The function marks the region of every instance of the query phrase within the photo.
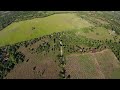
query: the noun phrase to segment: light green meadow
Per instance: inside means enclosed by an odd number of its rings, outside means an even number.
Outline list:
[[[50,34],[54,32],[58,32],[67,30],[76,29],[92,26],[92,25],[85,20],[76,16],[76,15],[71,13],[68,13],[64,14],[55,14],[47,17],[41,18],[37,18],[29,20],[28,20],[17,22],[12,23],[12,24],[5,28],[1,31],[0,32],[0,46],[9,45],[7,44],[12,44],[23,41],[32,39],[38,37],[45,35]],[[32,30],[32,27],[34,27],[36,28]]]

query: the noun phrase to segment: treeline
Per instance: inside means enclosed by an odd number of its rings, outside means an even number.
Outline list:
[[[77,11],[72,11],[74,12],[70,11],[5,11],[7,12],[3,11],[3,13],[1,10],[0,17],[0,30],[1,30],[9,25],[13,22],[24,21],[22,20],[27,20],[35,18],[40,18],[55,14],[64,13],[72,13]]]
[[[44,17],[54,14],[54,12],[46,11],[11,11],[7,14],[1,15],[0,18],[0,30],[1,30],[11,24],[12,22],[17,21],[15,22],[19,21],[31,19],[40,17]]]
[[[111,49],[116,56],[119,61],[120,59],[120,41],[117,42],[112,40],[97,40],[91,39],[81,36],[79,36],[79,37],[75,35],[76,34],[71,31],[66,31],[68,32],[63,32],[53,33],[53,34],[42,37],[42,38],[46,38],[48,39],[49,37],[49,41],[44,41],[44,42],[40,44],[38,48],[36,48],[36,52],[39,53],[44,53],[42,52],[46,53],[45,55],[50,52],[55,52],[55,54],[59,54],[56,52],[60,52],[60,46],[59,41],[61,38],[61,40],[63,44],[63,46],[64,54],[75,53],[81,53],[90,52],[94,53],[98,51],[101,51],[107,48]]]
[[[117,48],[116,51],[120,52],[118,47],[119,47],[120,42],[115,42],[118,44],[113,44],[113,41],[111,40],[96,40],[88,38],[87,38],[84,36],[76,36],[75,31],[74,33],[75,29],[74,31],[66,31],[53,33],[49,35],[47,35],[37,38],[31,40],[25,41],[18,43],[17,42],[14,46],[17,48],[21,47],[19,46],[25,46],[23,47],[29,48],[30,52],[39,53],[44,53],[42,54],[46,55],[51,52],[54,52],[55,55],[60,54],[57,52],[60,52],[60,45],[59,41],[61,40],[63,44],[63,49],[65,54],[74,53],[80,53],[91,52],[95,52],[100,51],[106,48],[108,48],[112,46],[112,47]],[[36,42],[40,41],[42,42],[37,46],[39,47],[35,48],[30,48],[30,46],[35,44]]]
[[[120,62],[120,39],[119,42],[114,42],[110,40],[106,40],[106,43],[115,55]]]

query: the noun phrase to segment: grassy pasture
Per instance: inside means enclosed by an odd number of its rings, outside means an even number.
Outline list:
[[[84,36],[88,38],[99,40],[107,40],[105,39],[111,40],[109,39],[113,40],[113,36],[109,34],[109,32],[106,28],[102,27],[94,27],[90,29],[89,28],[85,28],[76,30],[76,35],[80,36],[78,35],[80,35]]]
[[[27,20],[18,22],[15,22],[10,25],[4,29],[5,30],[0,31],[0,46],[9,45],[7,44],[12,44],[23,41],[31,39],[45,35],[50,34],[54,32],[55,32],[74,29],[78,28],[82,28],[92,26],[92,25],[85,20],[78,17],[74,14],[68,13],[66,14],[57,14],[53,15],[43,18],[36,18],[31,20]]]

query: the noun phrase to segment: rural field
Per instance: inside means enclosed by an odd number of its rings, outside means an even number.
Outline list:
[[[13,23],[4,29],[5,30],[0,31],[0,46],[8,45],[11,44],[15,44],[15,43],[23,41],[28,40],[42,36],[50,34],[54,32],[58,32],[68,30],[74,29],[87,27],[92,26],[92,25],[85,20],[80,18],[79,18],[73,14],[68,13],[66,14],[57,14],[50,16],[42,18],[38,18],[30,20],[22,21]]]
[[[111,51],[112,50],[107,49],[105,50],[104,50],[100,52],[93,53],[77,54],[72,54],[68,56],[67,57],[67,61],[66,68],[67,74],[70,74],[72,79],[76,79],[74,78],[81,79],[85,79],[83,78],[90,79],[103,79],[107,78],[105,79],[113,78],[118,77],[117,75],[114,77],[111,75],[115,72],[113,71],[120,69],[120,63]]]
[[[71,75],[71,79],[102,79],[119,78],[119,74],[117,75],[116,73],[120,73],[118,70],[120,70],[120,63],[115,56],[111,51],[112,50],[107,49],[100,52],[92,53],[79,54],[79,53],[67,55],[66,58],[66,65],[65,67],[66,71],[66,75]],[[25,50],[26,49],[22,50],[26,56],[25,62],[21,63],[17,65],[16,66],[5,78],[8,79],[38,79],[36,78],[43,79],[54,79],[59,78],[58,74],[59,74],[60,67],[58,67],[58,62],[55,62],[55,56],[48,55],[44,57],[43,56],[39,54],[37,55],[29,53],[27,52],[29,51]],[[34,71],[33,68],[35,67],[36,67]],[[30,60],[27,62],[28,58]]]
[[[120,79],[120,19],[120,12],[118,11],[113,12],[109,11],[67,11],[60,11],[62,12],[56,11],[18,11],[14,12],[10,11],[6,12],[0,12],[0,79]]]

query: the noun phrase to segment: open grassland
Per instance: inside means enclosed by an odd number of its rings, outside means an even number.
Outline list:
[[[1,31],[0,32],[0,46],[9,45],[7,44],[12,44],[23,41],[31,39],[45,35],[55,32],[69,30],[74,29],[87,27],[92,26],[92,25],[85,20],[77,17],[76,15],[69,13],[67,14],[57,14],[53,15],[43,18],[38,18],[30,20],[23,21],[17,22],[15,22],[7,27]]]
[[[111,35],[107,29],[103,27],[92,27],[94,28],[90,27],[92,28],[85,28],[76,30],[76,35],[79,36],[79,35],[84,36],[88,38],[94,39],[97,40],[107,40],[105,39],[111,40],[109,39],[113,40],[113,35]],[[111,31],[111,30],[110,29],[110,31]]]
[[[67,58],[66,70],[68,75],[71,75],[71,78],[74,79],[78,78],[78,79],[82,78],[80,79],[93,79],[91,78],[95,79],[98,79],[103,78],[101,79],[114,78],[112,77],[116,78],[114,77],[118,78],[118,75],[120,75],[115,73],[120,73],[120,64],[119,62],[111,51],[112,50],[107,49],[105,50],[104,50],[100,52],[93,53],[77,54],[72,54],[68,56],[67,56],[66,60]]]

